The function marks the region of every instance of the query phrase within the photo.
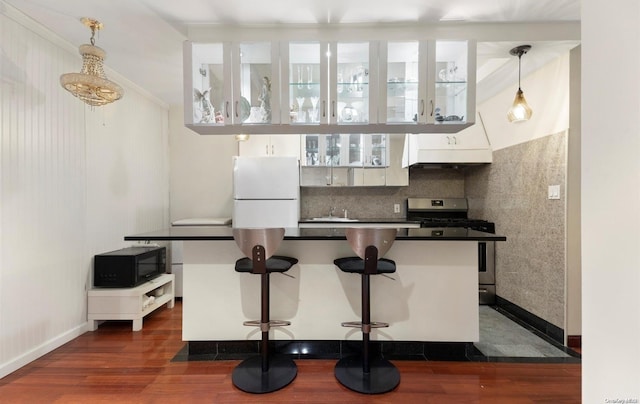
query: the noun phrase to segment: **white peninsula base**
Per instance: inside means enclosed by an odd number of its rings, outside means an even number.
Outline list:
[[[397,240],[385,256],[397,263],[397,272],[391,275],[394,280],[381,275],[371,276],[371,321],[390,322],[390,328],[373,329],[371,340],[454,342],[475,342],[479,340],[477,241],[413,240]],[[341,272],[333,263],[333,259],[354,255],[345,240],[284,240],[276,254],[297,257],[300,262],[285,274],[271,274],[271,319],[292,321],[290,326],[270,330],[270,338],[278,340],[356,340],[362,338],[359,329],[341,327],[341,322],[360,320],[360,276]],[[242,255],[233,240],[216,240],[212,241],[184,241],[183,341],[256,340],[260,338],[259,328],[242,326],[243,321],[260,319],[260,277],[256,275],[235,273],[234,264]]]

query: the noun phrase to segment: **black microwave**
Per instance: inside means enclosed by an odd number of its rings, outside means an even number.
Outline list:
[[[133,287],[137,286],[166,272],[166,247],[130,247],[93,256],[94,257],[94,265],[93,278],[95,287],[120,288]]]

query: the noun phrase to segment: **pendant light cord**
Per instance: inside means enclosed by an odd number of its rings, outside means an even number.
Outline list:
[[[521,60],[522,52],[519,52],[518,56],[519,60],[518,65],[519,63],[519,72],[518,77],[519,91],[521,91]]]

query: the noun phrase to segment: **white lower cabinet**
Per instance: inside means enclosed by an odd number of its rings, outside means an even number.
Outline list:
[[[174,282],[175,278],[173,274],[162,274],[162,275],[136,287],[130,288],[95,288],[88,291],[88,317],[91,331],[95,331],[98,327],[99,322],[103,320],[133,320],[132,331],[141,331],[143,322],[143,317],[165,304],[169,308],[173,308],[175,300],[174,291]]]

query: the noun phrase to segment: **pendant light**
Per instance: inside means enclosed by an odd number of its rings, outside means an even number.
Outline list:
[[[509,110],[507,116],[510,122],[521,122],[529,120],[532,115],[532,110],[527,103],[520,86],[521,70],[521,57],[531,49],[531,45],[521,45],[510,50],[510,54],[514,56],[518,56],[518,89],[513,104]]]
[[[71,73],[63,74],[60,78],[60,82],[62,86],[73,95],[91,106],[101,106],[115,101],[123,97],[123,89],[117,84],[107,79],[103,69],[103,61],[106,55],[105,51],[95,45],[95,31],[103,28],[103,24],[96,20],[84,17],[80,21],[91,30],[90,44],[84,44],[79,47],[79,51],[83,58],[83,65],[80,73]]]

